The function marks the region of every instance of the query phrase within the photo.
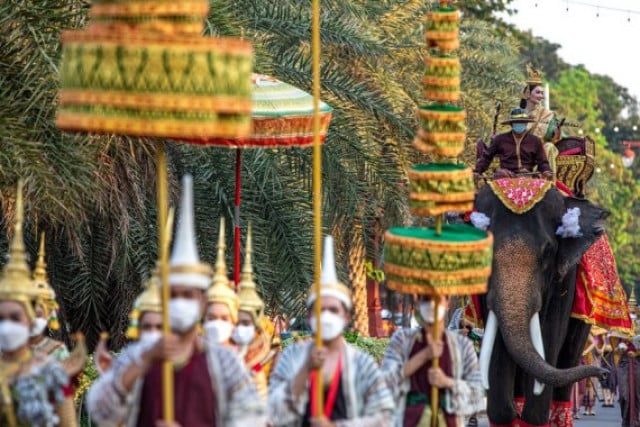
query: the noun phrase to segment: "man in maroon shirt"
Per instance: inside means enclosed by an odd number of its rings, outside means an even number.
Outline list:
[[[511,111],[510,118],[502,123],[511,125],[511,131],[497,135],[489,146],[478,159],[473,176],[477,178],[486,171],[496,155],[500,161],[500,168],[495,172],[495,177],[514,177],[520,174],[530,173],[535,171],[539,172],[546,178],[551,179],[553,175],[544,149],[543,142],[536,136],[527,131],[527,123],[534,121],[528,115],[524,109],[516,108]]]

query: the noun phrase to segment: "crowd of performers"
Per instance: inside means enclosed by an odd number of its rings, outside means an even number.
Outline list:
[[[307,302],[312,330],[321,325],[321,348],[311,340],[292,343],[276,355],[272,328],[264,313],[264,304],[256,292],[251,263],[251,245],[249,240],[238,293],[228,278],[222,225],[215,268],[199,260],[195,239],[190,180],[184,180],[182,205],[169,268],[169,319],[171,335],[162,335],[161,295],[157,271],[133,306],[129,331],[130,344],[112,356],[102,339],[93,356],[100,375],[87,391],[86,406],[90,417],[101,426],[332,426],[420,426],[431,421],[430,391],[433,386],[440,390],[439,417],[446,426],[461,425],[464,416],[483,410],[484,398],[473,343],[457,332],[443,331],[440,339],[434,339],[431,330],[434,320],[444,321],[448,299],[443,297],[436,313],[434,298],[423,297],[415,301],[420,328],[398,331],[392,338],[382,363],[346,342],[342,334],[351,321],[352,300],[349,288],[338,281],[333,258],[333,239],[326,238],[320,293],[310,290]],[[26,262],[20,213],[17,218],[8,261],[0,281],[0,332],[2,395],[2,426],[77,426],[70,378],[79,371],[65,345],[46,336],[48,319],[54,319],[54,296],[43,275],[36,281]],[[164,360],[173,362],[175,422],[163,423],[162,366]],[[312,406],[317,380],[325,383],[324,410],[318,414]],[[318,297],[321,301],[321,316],[317,320],[311,310]],[[440,368],[430,367],[434,357],[440,359]]]
[[[105,340],[100,341],[93,358],[100,375],[87,392],[86,405],[89,415],[100,426],[198,427],[203,426],[428,426],[432,421],[431,388],[438,388],[438,426],[460,426],[486,408],[474,342],[467,336],[470,330],[477,340],[483,326],[458,313],[436,340],[432,331],[435,323],[445,322],[449,298],[419,296],[414,301],[417,327],[395,331],[381,362],[346,342],[342,334],[351,321],[352,300],[350,290],[336,278],[332,239],[326,240],[320,294],[311,289],[307,301],[309,323],[314,333],[320,324],[322,347],[309,340],[298,341],[281,350],[272,324],[264,313],[264,304],[256,290],[252,269],[250,232],[247,239],[245,260],[237,293],[225,266],[224,227],[221,223],[216,266],[200,262],[195,238],[191,179],[183,180],[181,209],[169,265],[169,335],[162,334],[162,309],[158,270],[154,273],[130,313],[129,344],[114,355],[107,350]],[[43,251],[33,272],[28,267],[22,232],[22,202],[19,188],[14,229],[8,260],[0,279],[0,426],[77,426],[71,380],[83,368],[86,356],[81,338],[71,354],[64,344],[48,337],[48,329],[57,329],[55,295],[47,282]],[[495,156],[501,160],[497,175],[510,176],[536,171],[551,179],[555,173],[553,144],[561,135],[561,124],[542,105],[541,81],[535,79],[527,84],[521,107],[512,110],[508,121],[511,131],[495,136],[491,145],[481,150],[475,173],[483,174]],[[601,363],[610,373],[604,381],[588,380],[576,387],[575,407],[583,405],[586,416],[594,413],[595,395],[601,390],[606,406],[613,405],[617,387],[624,427],[639,425],[629,418],[633,408],[640,413],[640,338],[605,339],[595,331],[585,350],[585,363]],[[175,422],[163,423],[163,364],[167,359],[173,363]],[[324,409],[318,414],[314,406],[317,381],[324,383]],[[312,307],[320,298],[321,316],[316,319]],[[599,247],[606,255],[610,256],[610,248],[604,244]],[[431,366],[434,359],[439,359],[438,367]]]

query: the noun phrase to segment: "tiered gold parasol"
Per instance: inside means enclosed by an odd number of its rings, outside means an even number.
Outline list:
[[[435,228],[390,228],[385,235],[384,268],[388,285],[392,289],[405,293],[429,295],[461,295],[486,292],[488,278],[491,272],[493,239],[490,233],[463,224],[443,225],[444,212],[464,212],[472,209],[475,192],[471,169],[456,159],[463,151],[466,138],[465,110],[455,103],[460,99],[460,82],[461,66],[456,51],[459,47],[459,28],[460,12],[448,1],[440,1],[439,5],[427,14],[425,37],[429,53],[425,59],[426,67],[423,80],[425,97],[431,101],[420,107],[418,112],[420,125],[413,144],[417,150],[433,155],[438,161],[431,163],[414,165],[409,172],[411,213],[421,216],[435,216]],[[433,386],[431,395],[432,427],[438,424],[438,389]],[[433,339],[439,341],[442,331],[440,321],[436,319],[433,328]],[[432,367],[439,367],[439,361],[434,358]]]

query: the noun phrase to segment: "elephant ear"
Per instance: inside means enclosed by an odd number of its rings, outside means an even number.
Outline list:
[[[584,199],[578,199],[570,197],[564,197],[564,206],[565,210],[562,215],[562,223],[558,228],[556,233],[559,240],[558,260],[557,264],[558,270],[558,275],[560,279],[564,278],[571,268],[577,265],[583,255],[587,250],[605,231],[605,220],[610,212]]]

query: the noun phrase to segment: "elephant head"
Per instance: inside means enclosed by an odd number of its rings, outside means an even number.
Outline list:
[[[481,366],[487,367],[482,379],[488,388],[488,366],[496,334],[499,330],[511,358],[528,373],[541,382],[556,387],[563,386],[587,377],[597,375],[601,372],[595,367],[583,366],[560,370],[545,361],[540,325],[539,313],[544,303],[544,296],[552,286],[556,286],[569,274],[573,274],[576,266],[585,252],[604,231],[604,221],[609,212],[585,200],[564,196],[555,188],[550,188],[541,200],[526,212],[517,214],[505,206],[489,187],[485,186],[476,197],[475,209],[489,227],[494,236],[494,257],[487,299],[488,316],[481,355]]]

